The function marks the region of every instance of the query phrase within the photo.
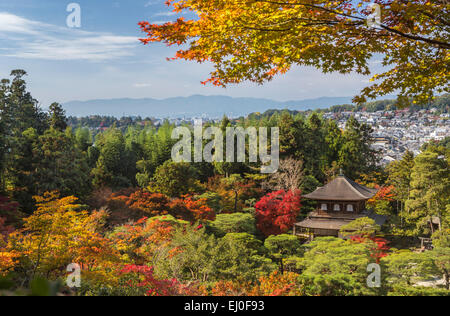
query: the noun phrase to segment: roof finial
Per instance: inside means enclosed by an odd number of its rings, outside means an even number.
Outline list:
[[[340,172],[339,176],[344,176],[343,171],[342,167],[341,169],[340,167]]]

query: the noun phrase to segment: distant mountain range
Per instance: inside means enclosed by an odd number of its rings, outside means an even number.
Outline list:
[[[120,99],[108,99],[81,101],[73,101],[62,104],[69,116],[79,116],[101,115],[118,117],[127,116],[134,116],[164,118],[201,117],[219,118],[225,115],[232,117],[244,116],[253,112],[264,112],[270,109],[278,110],[283,109],[296,110],[301,111],[328,108],[335,105],[350,104],[352,99],[351,97],[323,97],[314,99],[304,100],[286,101],[282,102],[269,99],[257,98],[235,98],[224,96],[209,96],[195,95],[188,97],[177,97],[159,100],[150,98],[140,99],[132,99],[128,98]]]

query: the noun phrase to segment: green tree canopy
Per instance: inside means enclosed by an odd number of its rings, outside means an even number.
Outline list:
[[[155,187],[151,189],[172,197],[178,197],[193,192],[198,187],[196,179],[196,170],[188,163],[183,163],[185,162],[178,163],[168,160],[156,169],[151,186]]]
[[[440,157],[438,153],[430,152],[425,152],[416,157],[414,166],[412,170],[409,199],[406,202],[406,209],[402,216],[410,226],[413,233],[417,235],[434,233],[434,229],[431,223],[433,217],[438,217],[442,222],[447,216],[447,211],[446,207],[450,204],[450,169],[448,160],[444,158]]]
[[[345,236],[373,236],[382,229],[380,226],[376,224],[375,220],[367,217],[363,217],[355,220],[348,224],[341,227],[340,232]]]
[[[237,213],[229,214],[217,214],[215,221],[210,222],[210,226],[215,233],[222,236],[228,233],[248,233],[254,236],[257,232],[256,229],[255,218],[250,214],[241,213]]]
[[[364,243],[356,243],[332,237],[316,238],[313,242],[304,246],[306,252],[298,267],[302,270],[301,280],[305,287],[307,293],[311,295],[370,295],[377,294],[378,289],[374,288],[368,288],[366,282],[368,275],[367,268],[369,264],[375,262],[371,255],[371,250],[374,246],[370,242]]]

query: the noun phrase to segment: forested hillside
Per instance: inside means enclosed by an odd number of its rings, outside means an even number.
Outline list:
[[[363,111],[366,112],[391,111],[406,110],[403,108],[396,106],[397,102],[396,100],[380,100],[378,101],[369,102],[358,105],[351,104],[337,105],[331,107],[327,109],[318,109],[313,112],[321,113],[334,112],[332,113],[349,112],[359,112]],[[407,110],[411,112],[415,112],[423,110],[427,110],[436,109],[436,114],[449,113],[450,107],[450,94],[444,94],[444,95],[436,97],[433,101],[420,105],[413,104],[412,102],[408,105]],[[269,110],[261,114],[252,113],[248,116],[252,117],[271,116],[276,113],[288,112],[292,114],[309,113],[313,111]]]
[[[260,173],[261,162],[253,163],[176,163],[171,160],[171,149],[177,141],[170,137],[175,126],[167,122],[157,127],[149,120],[124,121],[123,126],[115,124],[95,132],[86,127],[71,128],[60,104],[52,104],[48,112],[42,111],[27,89],[24,71],[17,70],[0,85],[0,275],[10,280],[7,291],[35,291],[33,280],[45,279],[50,282],[64,279],[67,265],[77,262],[82,268],[82,284],[80,288],[61,287],[57,290],[73,295],[415,295],[448,295],[450,290],[449,267],[450,178],[448,141],[427,144],[419,156],[407,155],[383,169],[377,165],[378,155],[371,147],[371,128],[351,117],[342,131],[333,120],[325,120],[317,113],[306,115],[285,112],[259,118],[252,116],[234,121],[224,118],[217,126],[223,130],[231,126],[280,127],[280,167],[277,173],[265,176]],[[307,215],[316,205],[302,197],[335,178],[341,172],[362,184],[380,191],[368,204],[373,211],[390,218],[387,225],[380,227],[367,218],[360,226],[358,238],[347,240],[329,237],[306,243],[291,234],[293,225]],[[366,286],[367,266],[371,263],[381,264],[384,272],[382,286],[371,288]],[[419,252],[419,237],[433,237],[434,251]],[[417,286],[418,282],[444,276],[443,284],[432,287]],[[439,218],[440,227],[433,226],[433,218]]]

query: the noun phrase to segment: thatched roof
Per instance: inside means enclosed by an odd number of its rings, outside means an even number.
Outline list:
[[[361,201],[370,199],[375,196],[378,190],[365,187],[351,180],[345,176],[341,175],[323,187],[320,187],[315,191],[311,194],[305,195],[306,198],[315,200],[330,201]]]

